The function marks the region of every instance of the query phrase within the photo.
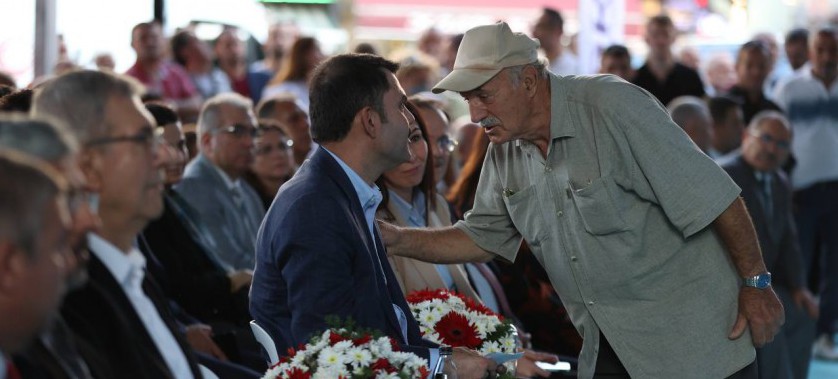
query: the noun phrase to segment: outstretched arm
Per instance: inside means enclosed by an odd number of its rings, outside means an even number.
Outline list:
[[[387,248],[387,254],[408,257],[427,262],[444,264],[472,262],[485,262],[493,259],[495,255],[481,248],[462,231],[454,227],[437,228],[429,229],[403,228],[378,220],[383,241]]]
[[[714,228],[726,247],[740,278],[748,277],[764,273],[766,269],[753,225],[741,198],[737,198],[713,223]],[[783,306],[772,288],[760,289],[749,287],[742,287],[739,296],[739,313],[735,324],[729,336],[732,339],[737,339],[743,334],[746,326],[750,328],[754,345],[759,348],[772,340],[784,322],[784,315]]]

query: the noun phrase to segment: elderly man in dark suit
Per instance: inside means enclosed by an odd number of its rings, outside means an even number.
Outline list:
[[[89,280],[85,285],[68,294],[60,312],[79,339],[85,359],[103,370],[97,376],[118,378],[202,378],[199,366],[168,308],[167,301],[147,274],[145,258],[134,245],[137,236],[147,223],[160,215],[162,208],[162,183],[159,145],[153,130],[153,120],[141,104],[137,87],[122,77],[95,71],[77,71],[59,77],[45,84],[35,94],[33,112],[37,115],[50,116],[65,121],[83,146],[79,162],[90,190],[98,193],[102,226],[98,233],[89,233],[87,240],[91,255],[88,267]]]
[[[781,113],[774,111],[763,111],[755,116],[744,133],[741,154],[723,167],[739,186],[757,232],[766,267],[773,274],[773,285],[785,308],[786,322],[772,342],[756,350],[760,378],[806,378],[815,331],[814,319],[818,317],[818,309],[811,294],[804,284],[802,258],[791,211],[791,192],[788,179],[780,167],[788,157],[791,135],[789,123]]]
[[[251,313],[259,324],[269,332],[281,352],[305,342],[313,335],[327,328],[325,317],[333,315],[345,319],[350,317],[360,326],[379,330],[396,340],[402,348],[429,360],[432,368],[439,355],[437,346],[421,338],[417,322],[413,318],[389,263],[374,220],[374,215],[382,196],[374,182],[382,173],[409,159],[408,136],[413,115],[406,108],[407,97],[395,77],[396,64],[375,55],[338,55],[320,65],[314,75],[311,86],[312,136],[321,146],[292,179],[281,188],[260,230],[257,245],[257,264],[251,289]],[[470,350],[457,348],[452,353],[461,379],[483,377],[487,372],[493,376],[495,364]]]
[[[253,188],[241,179],[253,159],[253,138],[256,132],[256,122],[250,100],[238,94],[228,93],[218,95],[208,100],[202,109],[198,122],[198,139],[201,153],[186,168],[182,181],[174,187],[198,213],[199,217],[204,221],[218,244],[218,256],[235,269],[253,269],[255,262],[255,244],[256,234],[265,212],[260,198]]]

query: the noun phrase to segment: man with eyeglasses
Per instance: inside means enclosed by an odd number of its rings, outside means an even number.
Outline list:
[[[97,233],[88,233],[87,242],[90,253],[87,283],[66,296],[61,313],[83,346],[82,355],[99,369],[96,377],[145,378],[202,378],[197,362],[169,308],[168,301],[146,270],[146,260],[136,246],[136,238],[148,222],[160,216],[162,209],[162,162],[151,116],[141,104],[138,86],[130,79],[103,72],[83,70],[66,74],[49,81],[37,90],[33,102],[33,113],[38,116],[50,117],[63,121],[82,144],[79,163],[90,190],[98,193],[101,227]]]
[[[67,287],[67,276],[76,269],[69,250],[70,220],[66,197],[67,186],[66,181],[59,172],[44,162],[22,153],[8,149],[0,149],[0,209],[0,277],[2,281],[0,288],[0,370],[0,378],[19,379],[23,377],[16,364],[11,361],[8,355],[25,349],[33,339],[50,324],[61,303]]]
[[[811,67],[778,87],[774,99],[788,117],[794,132],[794,140],[790,149],[797,162],[791,173],[791,181],[794,192],[795,213],[802,253],[810,287],[820,289],[820,316],[817,329],[818,337],[815,347],[814,358],[838,361],[838,348],[834,337],[838,329],[838,234],[834,231],[838,222],[838,111],[838,31],[833,27],[825,27],[816,31],[811,39],[810,58]]]
[[[255,265],[255,242],[257,232],[265,212],[258,194],[243,178],[254,158],[254,138],[257,132],[251,100],[234,93],[216,95],[205,103],[198,120],[198,135],[200,154],[186,167],[183,179],[174,187],[198,213],[218,243],[218,256],[235,269],[252,270]]]
[[[15,150],[38,158],[48,163],[62,174],[68,183],[67,203],[70,212],[71,228],[68,236],[69,250],[73,254],[66,259],[74,262],[75,269],[69,272],[67,286],[70,291],[84,284],[87,279],[86,265],[89,258],[87,247],[87,233],[97,231],[100,222],[97,212],[98,196],[88,188],[84,175],[81,171],[78,162],[78,144],[75,138],[65,129],[43,120],[31,119],[27,117],[10,115],[0,118],[0,150]],[[39,377],[47,372],[49,377],[65,377],[75,379],[91,378],[91,370],[79,354],[76,342],[62,317],[56,317],[53,323],[24,351],[14,357],[15,362],[24,377]]]
[[[811,354],[810,346],[814,340],[815,323],[818,313],[817,303],[805,284],[802,258],[791,208],[791,189],[787,176],[780,168],[789,155],[791,136],[790,125],[784,116],[776,111],[764,111],[756,114],[743,135],[742,151],[728,163],[722,166],[742,190],[742,195],[753,220],[767,269],[772,272],[774,289],[783,304],[786,315],[786,322],[772,341],[756,351],[761,378],[806,378]]]

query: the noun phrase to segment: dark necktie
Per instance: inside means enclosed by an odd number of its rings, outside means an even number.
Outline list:
[[[757,179],[758,184],[758,188],[757,192],[761,201],[766,218],[769,220],[773,219],[773,204],[771,186],[771,177],[769,173],[762,173],[762,175],[759,175]]]

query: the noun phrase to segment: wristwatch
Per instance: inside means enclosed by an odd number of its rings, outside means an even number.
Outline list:
[[[766,272],[750,277],[743,278],[743,284],[747,287],[751,287],[759,289],[763,289],[767,288],[771,286],[772,278],[770,272]]]

